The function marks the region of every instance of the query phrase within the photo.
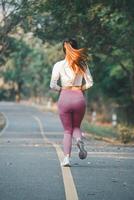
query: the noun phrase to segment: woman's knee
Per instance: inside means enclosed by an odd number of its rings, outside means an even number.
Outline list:
[[[80,126],[75,126],[72,131],[72,132],[76,131],[80,131]]]
[[[65,130],[65,134],[69,134],[72,135],[73,131],[73,129],[69,128],[71,129]]]
[[[74,138],[81,138],[81,131],[80,127],[76,126],[78,127],[74,127],[73,129],[73,133],[72,133]]]

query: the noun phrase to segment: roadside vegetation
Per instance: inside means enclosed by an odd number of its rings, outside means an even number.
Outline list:
[[[123,124],[119,124],[115,127],[109,126],[105,126],[102,124],[93,124],[85,120],[84,119],[82,126],[83,131],[84,131],[89,134],[96,139],[101,140],[103,140],[114,143],[116,144],[117,142],[125,144],[132,143],[130,144],[134,144],[134,127],[125,125]]]

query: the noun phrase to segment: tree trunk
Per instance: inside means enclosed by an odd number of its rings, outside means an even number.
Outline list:
[[[130,78],[130,82],[131,92],[132,100],[134,103],[134,68],[130,73],[129,80]]]
[[[18,82],[20,83],[17,83],[16,96],[15,95],[16,102],[20,102],[21,98],[21,94],[22,82]]]
[[[130,88],[131,94],[130,93],[133,103],[134,101],[134,66],[133,69],[131,71],[127,69],[127,68],[124,64],[120,63],[120,65],[125,72],[129,79],[130,84]]]

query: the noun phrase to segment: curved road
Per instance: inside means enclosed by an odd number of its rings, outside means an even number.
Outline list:
[[[63,155],[62,148],[62,144],[63,130],[59,119],[57,115],[50,112],[43,113],[35,108],[19,104],[0,102],[0,111],[5,115],[7,122],[6,126],[2,132],[0,132],[0,200],[78,200],[134,200],[134,148],[130,147],[113,146],[104,142],[96,141],[92,139],[85,141],[88,152],[88,158],[82,161],[78,159],[78,151],[74,142],[73,146],[72,161],[72,168],[61,168],[60,161]]]

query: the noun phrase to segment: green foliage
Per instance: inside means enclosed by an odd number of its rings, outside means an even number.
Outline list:
[[[40,41],[39,41],[33,37],[30,42],[30,44],[27,43],[29,42],[25,42],[26,36],[24,35],[23,41],[22,39],[18,40],[14,38],[11,38],[11,42],[10,45],[11,51],[8,58],[1,76],[3,76],[6,83],[11,84],[12,84],[15,91],[15,93],[23,93],[23,95],[29,91],[29,95],[28,96],[32,95],[34,96],[43,95],[44,92],[47,92],[48,88],[46,90],[46,85],[47,87],[49,81],[47,77],[49,66],[46,54],[45,53],[43,44],[39,44]],[[34,45],[34,48],[31,47]],[[38,45],[36,45],[37,41]]]

